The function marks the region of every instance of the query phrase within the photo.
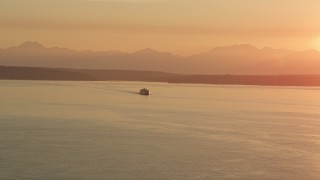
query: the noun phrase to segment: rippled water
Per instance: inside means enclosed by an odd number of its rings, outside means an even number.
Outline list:
[[[320,179],[320,88],[237,86],[222,86],[132,82],[58,82],[52,81],[0,81],[0,179],[300,179]],[[142,87],[148,87],[152,92],[152,97],[141,96],[136,93]]]

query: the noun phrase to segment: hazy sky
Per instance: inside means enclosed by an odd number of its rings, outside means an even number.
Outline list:
[[[211,49],[217,46],[235,44],[250,43],[259,47],[269,46],[277,48],[285,48],[302,50],[312,48],[320,50],[320,0],[315,0],[0,0],[0,47],[6,47],[19,44],[28,40],[38,41],[48,46],[55,46],[68,47],[76,49],[113,50],[132,51],[148,47],[164,51],[187,54]]]

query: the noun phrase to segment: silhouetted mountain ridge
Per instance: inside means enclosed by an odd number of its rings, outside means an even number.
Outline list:
[[[23,43],[16,47],[16,48],[23,49],[44,49],[45,47],[43,45],[36,41],[27,41]]]
[[[144,49],[131,53],[126,53],[118,51],[76,51],[71,49],[55,47],[48,48],[37,42],[28,41],[18,46],[0,50],[0,65],[15,66],[52,67],[67,68],[90,69],[113,69],[136,70],[165,71],[164,72],[187,74],[320,74],[320,52],[313,50],[297,51],[282,49],[275,49],[268,47],[259,49],[250,44],[245,44],[217,47],[209,51],[188,56],[181,56],[166,52],[162,52],[149,48]]]

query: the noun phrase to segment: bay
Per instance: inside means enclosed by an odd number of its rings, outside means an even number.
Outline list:
[[[31,81],[9,81],[1,80],[0,85],[0,179],[300,179],[320,179],[320,87],[277,87],[222,85],[150,83],[144,82],[99,82]],[[151,90],[152,96],[141,96],[136,92],[145,87]]]

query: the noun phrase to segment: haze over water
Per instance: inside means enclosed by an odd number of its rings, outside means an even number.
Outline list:
[[[320,88],[290,87],[227,86],[178,84],[135,82],[70,82],[48,81],[0,81],[0,179],[300,179],[320,179]],[[135,92],[144,87],[150,88],[152,95],[148,97],[139,95]]]

